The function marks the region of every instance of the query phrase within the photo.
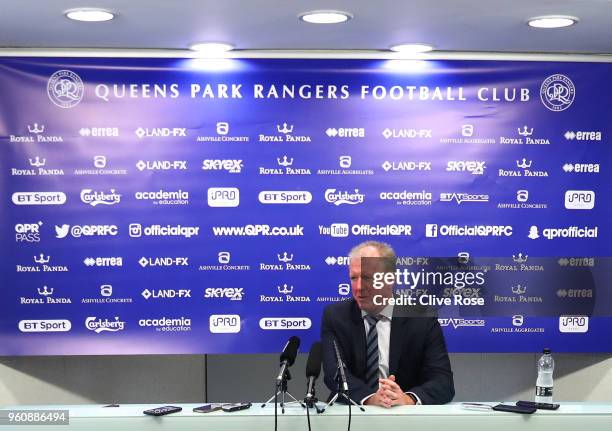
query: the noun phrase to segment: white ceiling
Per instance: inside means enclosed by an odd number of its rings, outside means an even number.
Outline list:
[[[234,44],[237,49],[252,50],[380,50],[401,42],[427,42],[444,51],[587,53],[612,53],[612,0],[357,0],[126,0],[0,0],[0,48],[111,48],[182,49],[196,41],[222,41]],[[311,25],[297,19],[297,14],[314,9],[337,9],[351,12],[355,18],[346,23],[333,25]],[[119,14],[115,20],[103,23],[82,23],[70,21],[63,16],[63,11],[76,7],[99,7],[108,9]],[[578,24],[569,28],[546,30],[529,28],[525,22],[528,17],[550,14],[572,15],[581,19]]]

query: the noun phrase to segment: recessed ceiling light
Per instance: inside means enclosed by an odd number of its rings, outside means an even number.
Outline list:
[[[72,9],[65,12],[65,16],[71,20],[87,22],[100,22],[112,20],[116,16],[111,12],[100,9],[94,9],[89,8],[85,9]]]
[[[542,16],[528,19],[528,25],[532,27],[539,28],[558,28],[567,27],[572,25],[578,22],[578,18],[569,16]]]
[[[427,44],[407,43],[405,44],[392,45],[389,49],[396,52],[404,54],[412,54],[423,53],[431,51],[435,48]]]
[[[208,57],[223,56],[227,52],[233,49],[235,47],[232,45],[227,43],[211,42],[194,43],[189,47],[191,50],[196,51],[199,55]]]
[[[306,12],[298,16],[300,19],[306,22],[316,24],[332,24],[341,23],[347,21],[353,17],[350,13],[341,11],[325,10],[318,11],[314,11]]]

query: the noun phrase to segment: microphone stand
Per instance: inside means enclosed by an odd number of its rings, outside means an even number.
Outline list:
[[[309,409],[314,408],[315,408],[318,414],[323,413],[324,411],[325,410],[318,407],[317,402],[319,402],[318,398],[316,398],[314,384],[313,386],[312,393],[307,396],[304,398],[304,402],[307,412],[308,416],[309,414]]]
[[[348,384],[346,389],[342,383],[341,374],[342,372],[343,374],[345,365],[342,361],[338,361],[338,367],[334,379],[337,385],[336,393],[330,400],[327,404],[321,411],[322,414],[327,408],[335,403],[339,396],[343,397],[347,401],[349,405],[349,413],[351,404],[359,408],[363,413],[366,410],[360,405],[350,398],[348,388]]]
[[[281,399],[280,403],[282,414],[286,413],[285,412],[285,404],[299,403],[301,407],[305,407],[304,404],[295,398],[292,394],[288,392],[288,388],[287,383],[291,378],[291,376],[288,367],[284,373],[282,377],[281,381],[276,383],[276,393],[260,406],[263,408],[264,407],[273,400],[275,400],[275,406],[278,395],[281,395]],[[287,396],[293,401],[286,402],[285,400]]]

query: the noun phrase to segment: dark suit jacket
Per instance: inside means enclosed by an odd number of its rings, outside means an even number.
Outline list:
[[[443,334],[436,317],[396,317],[397,305],[394,310],[391,327],[389,361],[389,374],[395,375],[396,381],[403,391],[412,392],[418,396],[423,404],[443,404],[451,401],[454,396],[453,376]],[[366,369],[365,347],[366,335],[361,312],[354,299],[328,305],[323,313],[322,330],[323,363],[326,386],[335,394],[337,385],[334,379],[337,366],[332,340],[336,339],[344,361],[347,367],[347,376],[351,398],[358,402],[374,392],[364,384]]]

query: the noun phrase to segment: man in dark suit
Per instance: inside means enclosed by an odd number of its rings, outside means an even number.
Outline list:
[[[337,366],[332,340],[336,340],[347,367],[347,376],[351,398],[360,404],[388,407],[399,405],[430,404],[443,404],[451,401],[454,395],[453,377],[443,334],[435,316],[425,314],[418,316],[406,311],[403,307],[390,303],[384,298],[393,298],[393,283],[374,283],[375,273],[395,273],[396,254],[389,245],[369,240],[351,249],[349,269],[353,299],[329,305],[325,310],[322,319],[323,364],[326,384],[333,394],[338,386],[334,380]]]

